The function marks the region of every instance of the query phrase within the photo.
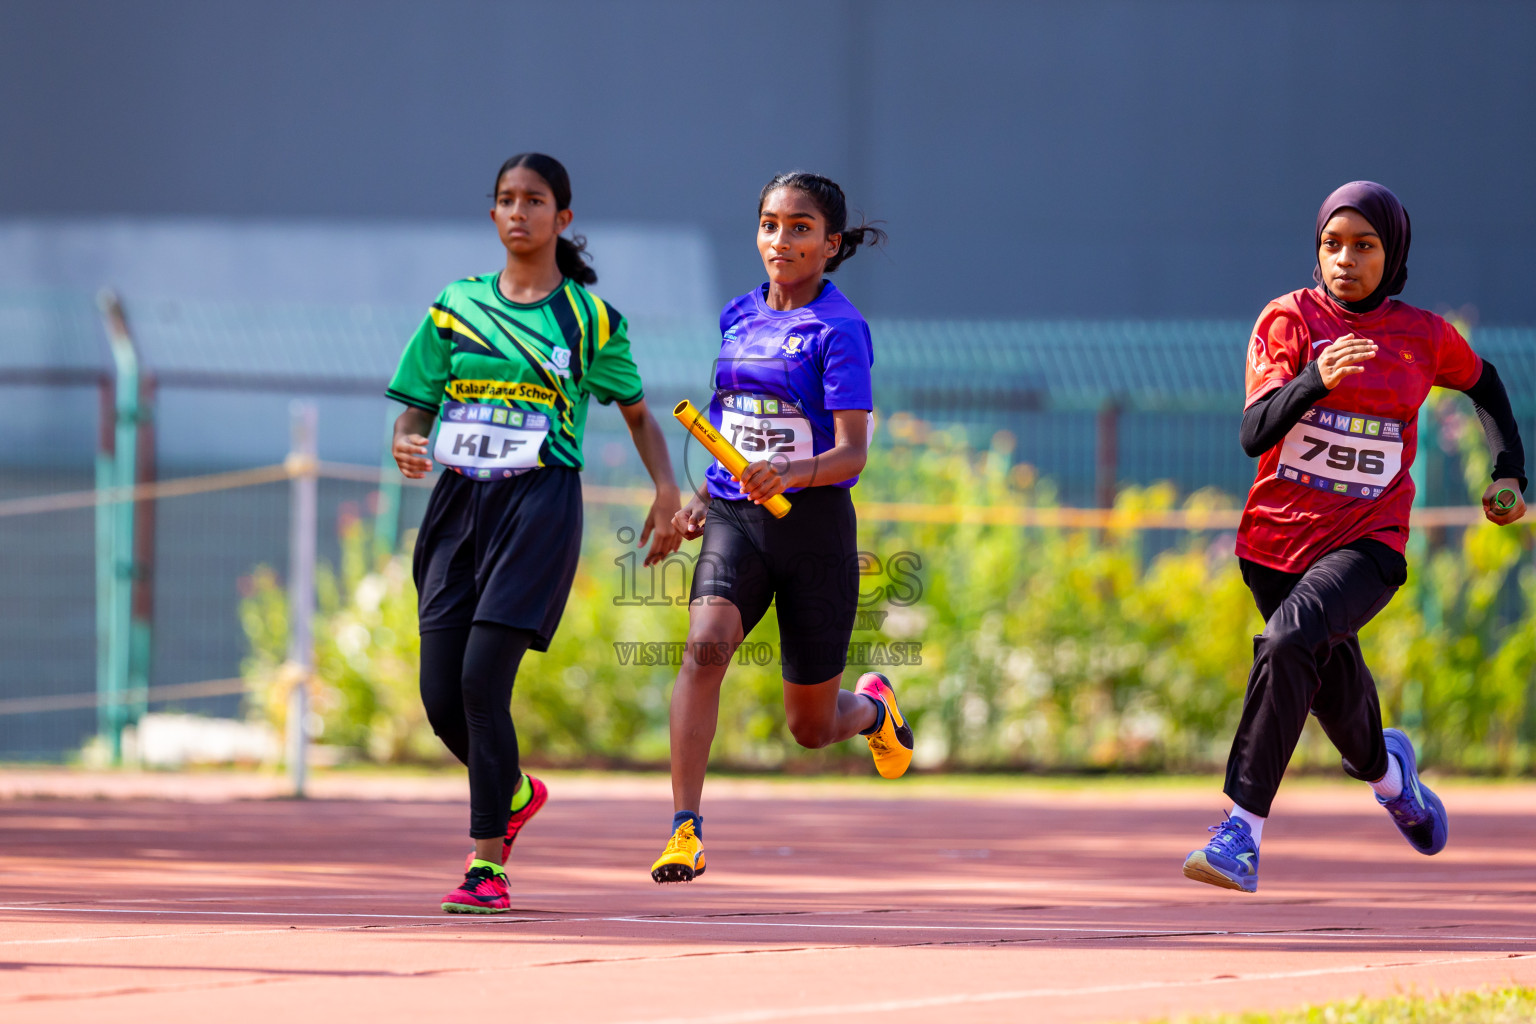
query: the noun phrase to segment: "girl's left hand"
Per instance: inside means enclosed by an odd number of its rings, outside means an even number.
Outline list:
[[[760,461],[749,464],[738,479],[743,491],[754,503],[761,504],[773,496],[784,492],[790,484],[788,478],[789,462],[781,456],[772,461]]]
[[[1491,522],[1497,525],[1508,525],[1521,519],[1526,511],[1526,505],[1521,494],[1519,481],[1510,477],[1494,481],[1487,489],[1481,499],[1485,517]],[[1512,507],[1500,508],[1494,504],[1496,496],[1505,489],[1514,494],[1514,503]]]
[[[640,535],[638,546],[644,546],[649,539],[651,546],[644,561],[645,567],[660,563],[680,547],[683,537],[673,520],[681,506],[679,493],[675,489],[666,493],[659,491],[650,509]]]

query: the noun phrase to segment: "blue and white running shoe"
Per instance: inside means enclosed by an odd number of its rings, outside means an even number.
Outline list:
[[[1183,874],[1190,879],[1222,887],[1250,893],[1256,891],[1259,850],[1253,841],[1249,825],[1241,819],[1229,816],[1221,824],[1208,828],[1215,835],[1204,848],[1190,853],[1183,864]]]
[[[1389,755],[1398,758],[1404,777],[1402,793],[1391,799],[1376,798],[1384,806],[1400,831],[1414,849],[1427,856],[1441,852],[1448,840],[1448,817],[1441,800],[1418,777],[1414,748],[1407,736],[1400,730],[1393,728],[1383,731]]]

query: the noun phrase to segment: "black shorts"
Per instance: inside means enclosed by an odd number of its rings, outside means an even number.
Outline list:
[[[714,499],[709,506],[699,557],[695,567],[690,600],[711,596],[730,600],[740,612],[744,634],[751,632],[773,602],[777,604],[783,679],[794,684],[819,684],[843,672],[858,605],[858,560],[855,513],[849,488],[827,486],[807,489],[788,495],[792,508],[784,519],[775,519],[766,509],[747,500]]]
[[[509,479],[480,481],[446,471],[439,479],[428,502],[414,551],[413,574],[419,596],[419,630],[467,627],[479,621],[528,630],[536,635],[532,650],[546,651],[560,621],[578,565],[583,524],[583,508],[579,471],[564,467],[544,467]]]

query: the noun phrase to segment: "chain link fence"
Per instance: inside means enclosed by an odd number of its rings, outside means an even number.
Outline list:
[[[288,404],[300,395],[319,407],[321,459],[340,467],[319,483],[319,558],[336,561],[340,523],[379,516],[384,543],[396,543],[420,518],[427,491],[389,483],[386,430],[395,410],[381,395],[401,347],[422,313],[406,308],[246,305],[127,297],[126,320],[139,363],[137,485],[226,473],[225,486],[161,491],[129,504],[137,517],[126,586],[152,641],[130,711],[174,709],[225,718],[239,714],[245,637],[238,615],[242,592],[256,566],[286,567],[289,529],[288,475],[278,471],[288,447]],[[1061,510],[1108,508],[1117,487],[1168,480],[1183,494],[1211,486],[1239,498],[1252,480],[1253,464],[1236,445],[1248,324],[1236,322],[874,322],[876,405],[883,423],[896,413],[961,430],[981,449],[1007,431],[1013,461],[1054,484]],[[122,417],[103,313],[93,296],[60,293],[0,294],[0,397],[13,412],[16,434],[0,460],[0,628],[0,760],[69,758],[102,727],[95,696],[102,671],[103,521],[99,497]],[[707,399],[718,337],[711,323],[632,323],[633,348],[658,419],[679,399]],[[594,412],[586,443],[588,495],[622,506],[646,480],[617,413]],[[1536,329],[1478,328],[1473,345],[1500,367],[1528,437],[1536,435]],[[1457,507],[1467,500],[1455,449],[1427,435],[1421,447],[1425,503]],[[665,422],[680,472],[701,470],[702,458]],[[1106,522],[1086,514],[1055,520],[1062,526]],[[933,511],[879,510],[898,520]]]

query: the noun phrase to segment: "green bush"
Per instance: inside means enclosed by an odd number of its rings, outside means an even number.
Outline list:
[[[1519,986],[1431,996],[1400,995],[1379,999],[1363,997],[1286,1011],[1185,1016],[1162,1020],[1152,1024],[1527,1024],[1536,1014],[1536,989]]]
[[[1463,531],[1459,540],[1430,544],[1431,531],[1420,531],[1410,543],[1410,579],[1383,613],[1362,634],[1362,646],[1378,682],[1385,718],[1405,724],[1423,737],[1423,754],[1432,763],[1475,772],[1520,773],[1532,769],[1536,724],[1536,576],[1525,554],[1533,546],[1530,520],[1509,528],[1482,522]],[[1429,406],[1441,443],[1459,455],[1471,501],[1479,502],[1492,468],[1481,429],[1465,411],[1465,399],[1435,391]]]
[[[920,643],[920,664],[890,666],[918,739],[918,763],[931,766],[1122,770],[1208,769],[1223,764],[1244,691],[1253,634],[1263,627],[1237,569],[1230,533],[1068,529],[865,520],[860,529],[868,612],[852,638],[877,656]],[[1409,583],[1362,636],[1389,721],[1408,723],[1435,766],[1508,773],[1530,768],[1536,709],[1530,693],[1536,648],[1536,578],[1519,564],[1530,530],[1481,526],[1413,557]],[[539,763],[665,763],[667,748],[667,697],[676,663],[623,645],[680,643],[686,635],[686,569],[697,544],[654,574],[637,565],[632,536],[639,510],[590,508],[582,566],[551,651],[525,659],[514,695],[514,713],[526,756]],[[416,690],[415,597],[406,556],[374,557],[364,523],[347,527],[340,567],[322,574],[316,640],[323,739],[379,761],[443,757],[422,716]],[[1016,508],[1054,505],[1053,486],[1012,461],[1012,438],[1000,432],[984,452],[968,446],[961,435],[898,414],[888,422],[856,492],[857,500]],[[867,765],[861,744],[803,752],[786,733],[777,664],[741,664],[740,657],[724,683],[715,763],[809,771]],[[272,572],[260,569],[251,577],[241,613],[250,642],[251,713],[280,725],[285,702],[286,601]],[[1116,504],[1127,509],[1169,509],[1177,503],[1171,485],[1124,489]],[[1297,755],[1301,764],[1337,765],[1337,756],[1313,729]],[[1231,498],[1202,490],[1182,501],[1189,508],[1232,507]],[[771,612],[748,640],[778,648]],[[1478,473],[1475,444],[1463,432],[1470,483]]]
[[[376,558],[365,525],[355,521],[344,527],[339,570],[322,564],[317,574],[317,615],[314,623],[316,678],[311,705],[320,725],[315,738],[383,762],[438,758],[441,747],[426,722],[417,684],[419,649],[415,594],[408,556]],[[272,570],[262,566],[248,579],[239,612],[251,649],[242,669],[249,687],[246,711],[282,730],[286,725],[288,693],[295,680],[285,663],[288,640],[288,597]]]

